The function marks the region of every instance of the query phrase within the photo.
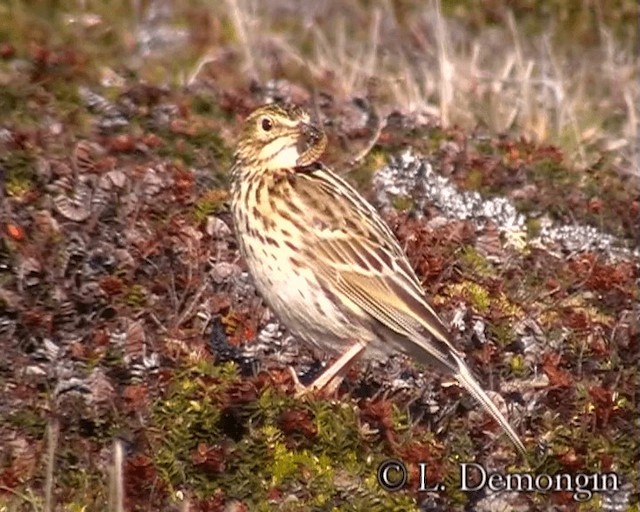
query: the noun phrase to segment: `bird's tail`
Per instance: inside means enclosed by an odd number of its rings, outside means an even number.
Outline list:
[[[519,437],[513,429],[508,421],[489,397],[471,373],[467,365],[458,354],[452,352],[451,354],[456,361],[458,367],[454,375],[459,383],[487,410],[500,425],[509,437],[521,454],[526,458],[526,450]]]

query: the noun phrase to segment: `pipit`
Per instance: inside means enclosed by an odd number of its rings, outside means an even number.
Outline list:
[[[312,123],[308,113],[298,107],[267,105],[256,110],[246,119],[234,156],[232,168],[232,210],[239,247],[263,299],[285,326],[296,336],[320,350],[340,356],[310,387],[320,390],[343,377],[349,365],[358,358],[384,359],[393,353],[402,353],[451,375],[495,418],[521,453],[526,451],[517,434],[471,373],[461,354],[452,344],[450,334],[429,303],[422,287],[398,241],[375,209],[351,186],[318,160],[328,144],[325,133]]]

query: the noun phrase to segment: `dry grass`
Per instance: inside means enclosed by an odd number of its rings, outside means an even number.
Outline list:
[[[444,125],[460,124],[468,128],[485,127],[492,132],[515,132],[537,141],[560,145],[580,167],[589,167],[605,153],[611,155],[622,173],[637,173],[639,73],[633,38],[616,35],[616,28],[596,14],[594,41],[582,44],[570,42],[563,33],[563,20],[550,18],[542,30],[528,31],[510,10],[505,12],[506,23],[471,29],[455,19],[444,15],[440,0],[434,0],[425,7],[411,6],[409,12],[398,13],[397,2],[386,1],[368,2],[369,8],[351,4],[346,11],[334,0],[300,4],[282,1],[268,4],[251,0],[227,0],[221,13],[232,24],[245,66],[250,75],[264,81],[275,77],[296,80],[305,74],[315,83],[326,83],[329,77],[335,94],[344,98],[372,95],[371,84],[375,84],[375,98],[379,107],[438,116]]]
[[[468,128],[482,127],[493,133],[508,132],[562,147],[571,161],[586,169],[604,156],[622,173],[638,175],[640,80],[638,54],[638,8],[634,0],[543,2],[493,0],[478,8],[447,0],[375,0],[345,3],[338,0],[316,0],[312,2],[241,0],[191,0],[187,2],[114,0],[107,3],[39,0],[29,7],[16,2],[0,8],[0,14],[12,18],[16,37],[37,40],[46,20],[58,13],[66,25],[65,29],[88,40],[105,39],[105,49],[120,48],[118,62],[105,58],[100,73],[108,74],[108,63],[120,73],[123,67],[134,69],[151,82],[171,81],[191,85],[232,53],[233,75],[264,82],[279,77],[350,101],[354,96],[368,97],[382,114],[393,109],[439,117],[444,126],[455,124]],[[34,27],[32,11],[38,10],[42,21]],[[217,73],[217,82],[226,79]]]

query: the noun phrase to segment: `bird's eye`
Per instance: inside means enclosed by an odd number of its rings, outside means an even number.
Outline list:
[[[271,130],[273,126],[271,119],[264,117],[261,121],[261,126],[263,130],[267,132]]]

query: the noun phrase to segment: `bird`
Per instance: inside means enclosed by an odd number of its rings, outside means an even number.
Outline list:
[[[346,181],[319,160],[327,147],[327,136],[305,109],[294,105],[272,103],[257,108],[244,120],[230,167],[230,205],[238,247],[258,291],[269,308],[293,335],[319,351],[339,357],[308,388],[315,390],[325,389],[341,381],[349,367],[357,360],[383,360],[393,354],[403,354],[451,376],[477,400],[502,428],[520,453],[526,456],[526,450],[518,435],[473,375],[459,350],[454,347],[452,336],[431,305],[419,280],[399,242],[376,209]]]

